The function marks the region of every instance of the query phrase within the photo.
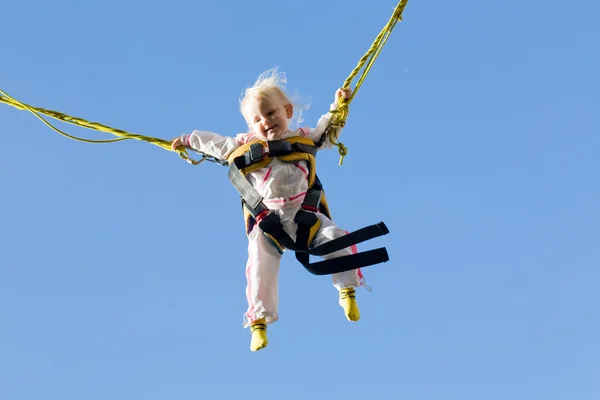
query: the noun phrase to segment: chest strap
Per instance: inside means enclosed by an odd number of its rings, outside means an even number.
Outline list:
[[[250,143],[247,151],[243,152],[243,155],[233,157],[233,161],[239,169],[244,169],[267,158],[270,160],[274,157],[280,157],[289,155],[294,153],[309,154],[316,157],[317,147],[308,139],[311,143],[304,143],[297,141],[279,140],[262,142]]]

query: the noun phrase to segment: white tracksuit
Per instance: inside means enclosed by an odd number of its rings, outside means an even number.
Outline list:
[[[251,322],[263,318],[270,324],[278,319],[278,277],[281,255],[263,234],[256,224],[248,236],[248,259],[246,268],[248,309],[245,315],[244,326],[248,327]],[[247,175],[247,179],[263,198],[264,205],[280,216],[284,230],[295,240],[297,225],[294,221],[295,215],[300,208],[308,188],[308,168],[305,161],[291,162],[282,162],[274,158],[270,164]],[[181,140],[191,148],[221,159],[226,159],[230,153],[245,143],[262,138],[252,133],[239,134],[235,137],[224,137],[211,132],[193,130],[191,134],[182,135]],[[313,241],[316,246],[348,233],[344,230],[339,228],[323,214],[317,212],[317,217],[323,222]],[[365,283],[360,269],[332,274],[333,285],[338,289],[348,287],[358,287]],[[315,129],[305,128],[283,134],[282,139],[297,136],[305,136],[315,141],[320,139],[331,117],[329,113],[322,116]],[[328,259],[356,253],[356,247],[352,246],[322,257]],[[334,145],[327,139],[321,148],[330,148]]]

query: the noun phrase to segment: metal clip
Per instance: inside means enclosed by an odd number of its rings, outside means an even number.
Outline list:
[[[184,151],[180,152],[178,152],[179,156],[191,165],[193,165],[195,166],[200,164],[206,160],[206,155],[202,155],[202,158],[199,160],[195,160],[189,157],[189,155]]]

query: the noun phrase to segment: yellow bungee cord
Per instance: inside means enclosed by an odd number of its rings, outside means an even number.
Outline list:
[[[338,151],[340,155],[339,165],[341,166],[344,158],[347,154],[347,149],[342,143],[337,140],[341,128],[345,125],[349,110],[349,105],[356,95],[372,66],[388,39],[392,31],[398,22],[402,20],[402,14],[406,5],[409,0],[401,0],[397,5],[389,21],[381,31],[376,38],[369,49],[361,59],[345,81],[342,87],[349,88],[352,82],[362,69],[362,73],[358,79],[352,93],[351,97],[347,99],[341,98],[337,106],[336,110],[332,111],[334,115],[327,131],[328,136],[331,143],[338,147]]]
[[[111,143],[126,140],[134,139],[144,141],[159,146],[166,150],[172,151],[171,142],[166,140],[132,133],[119,129],[114,128],[95,122],[91,122],[81,118],[74,117],[55,111],[31,106],[27,104],[23,103],[9,95],[4,91],[0,89],[0,102],[10,105],[18,109],[29,111],[54,131],[68,138],[81,142],[97,144],[100,143]],[[61,121],[82,127],[112,134],[118,137],[111,139],[99,140],[87,139],[68,134],[52,125],[42,115],[48,116]],[[198,162],[190,159],[185,149],[179,149],[175,151],[184,159],[190,162],[199,164],[203,159]]]

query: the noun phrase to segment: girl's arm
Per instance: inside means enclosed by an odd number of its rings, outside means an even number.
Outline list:
[[[175,149],[180,146],[184,146],[205,154],[209,155],[222,160],[226,159],[230,153],[239,147],[239,143],[235,138],[223,136],[212,132],[195,130],[189,134],[184,134],[172,140],[172,148]]]

